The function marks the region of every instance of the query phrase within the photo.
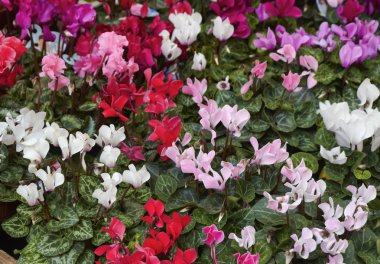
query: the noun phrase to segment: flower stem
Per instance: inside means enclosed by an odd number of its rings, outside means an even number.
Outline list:
[[[31,44],[34,60],[35,73],[37,78],[38,86],[38,95],[37,110],[40,111],[41,101],[42,87],[41,82],[38,71],[39,71],[38,60],[34,42],[33,37],[33,32],[31,27],[29,30],[31,42]]]
[[[216,256],[215,246],[213,244],[211,247],[211,254],[214,264],[219,264],[219,263]]]

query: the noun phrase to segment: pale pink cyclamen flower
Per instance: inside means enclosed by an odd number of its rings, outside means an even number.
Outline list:
[[[234,254],[234,257],[237,263],[238,264],[259,264],[260,257],[259,253],[253,254],[249,253],[251,252],[247,252],[242,255],[239,253]]]
[[[205,226],[202,230],[206,235],[207,236],[205,240],[204,241],[209,247],[218,245],[219,244],[224,240],[224,232],[218,230],[215,224],[213,224],[209,226]]]
[[[114,54],[117,50],[121,50],[124,48],[122,47],[127,47],[129,43],[128,42],[127,38],[124,36],[119,35],[112,31],[110,32],[106,32],[101,34],[99,37],[97,42],[99,46],[99,52],[102,56]]]
[[[222,161],[221,164],[222,168],[228,168],[231,172],[231,178],[236,179],[238,179],[243,172],[245,171],[247,164],[247,160],[241,160],[235,167],[231,162]]]
[[[346,207],[344,211],[344,213],[345,219],[343,224],[346,229],[346,230],[350,231],[359,230],[366,224],[368,217],[368,208],[366,204],[358,204],[354,201],[351,201]]]
[[[329,203],[322,203],[318,206],[323,212],[323,218],[325,219],[325,223],[326,229],[328,232],[338,234],[336,235],[341,235],[345,232],[344,223],[339,220],[339,219],[343,214],[343,208],[338,205],[335,209],[334,205],[333,198],[329,197]]]
[[[305,56],[300,56],[300,65],[306,68],[309,71],[305,71],[301,73],[301,76],[308,76],[307,83],[307,87],[310,89],[314,87],[317,83],[317,82],[314,77],[315,77],[315,73],[317,72],[318,68],[318,62],[313,56],[309,55],[303,55]]]
[[[335,236],[336,235],[330,235],[328,238],[323,240],[320,245],[321,249],[323,252],[328,254],[335,255],[339,254],[344,253],[348,246],[348,241],[344,239],[341,239],[337,240]]]
[[[308,228],[302,228],[302,233],[300,238],[298,238],[296,234],[291,235],[291,237],[295,242],[293,249],[290,250],[290,252],[294,252],[299,254],[301,258],[306,259],[308,259],[310,253],[314,251],[316,248],[317,244],[315,240],[313,238],[313,232]]]
[[[370,185],[366,188],[364,184],[362,184],[361,187],[358,188],[352,185],[350,185],[346,188],[352,193],[352,199],[355,200],[359,200],[362,202],[367,203],[375,199],[377,195],[377,192],[375,186],[371,185]]]
[[[274,140],[272,143],[268,143],[260,149],[259,150],[259,145],[257,140],[254,136],[250,138],[250,143],[251,143],[255,151],[254,159],[251,162],[257,165],[270,165],[281,162],[285,161],[289,156],[289,154],[286,150],[286,143],[282,148],[281,145],[281,140],[279,139]]]
[[[228,90],[230,90],[230,86],[229,77],[228,75],[225,79],[226,80],[220,81],[217,83],[216,88],[223,91]]]
[[[222,168],[221,170],[221,174],[211,169],[212,176],[208,173],[203,173],[199,174],[198,179],[199,180],[203,182],[205,188],[208,189],[212,189],[216,190],[221,191],[225,189],[225,185],[227,181],[231,176],[231,171],[227,168]]]
[[[281,174],[283,175],[282,180],[284,183],[287,179],[291,184],[298,184],[303,180],[308,181],[312,176],[312,171],[308,168],[307,168],[305,164],[304,159],[302,159],[298,166],[294,168],[292,160],[290,158],[286,160],[287,166],[283,166],[281,170]]]
[[[211,165],[212,162],[215,156],[215,151],[211,151],[208,153],[204,153],[202,149],[203,148],[201,148],[196,158],[193,155],[193,150],[187,153],[188,157],[180,161],[180,166],[183,173],[190,173],[194,174],[196,180],[200,180],[199,179],[200,174],[204,173],[208,174],[208,172],[212,170]]]
[[[234,136],[239,137],[241,136],[241,131],[245,125],[246,125],[250,118],[250,114],[249,113],[246,109],[242,109],[238,111],[238,107],[236,104],[234,107],[228,106],[230,105],[225,105],[222,109],[222,114],[221,121],[226,129],[234,135]]]
[[[285,89],[290,92],[298,92],[302,90],[302,88],[297,86],[300,84],[301,76],[297,73],[292,73],[292,71],[289,71],[288,75],[282,74],[281,77],[283,78],[283,82],[282,84]]]
[[[270,53],[270,55],[269,55],[273,60],[278,61],[280,60],[288,63],[289,64],[293,62],[293,61],[296,57],[296,52],[295,48],[291,45],[289,44],[285,44],[282,48],[277,50],[277,53]]]
[[[246,249],[247,250],[255,244],[255,235],[256,231],[254,227],[252,226],[245,226],[241,231],[241,238],[237,237],[235,233],[230,233],[228,238],[231,239],[235,240],[239,245],[239,247],[242,247]]]
[[[63,77],[64,69],[67,69],[66,68],[64,60],[57,55],[55,54],[47,54],[42,60],[42,72],[40,73],[40,77],[47,77],[51,79],[52,81],[48,83],[48,87],[52,90],[59,90],[63,87],[68,85],[70,82],[68,78],[64,76]]]
[[[186,94],[191,95],[194,102],[198,104],[202,102],[204,93],[207,91],[207,81],[208,80],[204,79],[200,82],[199,80],[195,78],[194,81],[194,83],[189,77],[187,80],[187,85],[184,86],[182,90],[183,93]]]
[[[329,255],[329,260],[328,264],[344,264],[344,260],[342,255],[340,254],[333,256]]]
[[[263,195],[268,199],[268,203],[267,208],[271,209],[279,213],[285,213],[290,209],[294,209],[301,203],[301,199],[299,199],[292,204],[289,204],[290,197],[288,196],[290,195],[281,196],[273,198],[268,192],[264,192]]]
[[[240,89],[241,94],[245,94],[253,83],[253,78],[255,78],[259,79],[263,78],[267,67],[267,61],[265,61],[262,63],[261,64],[259,60],[255,60],[255,65],[251,70],[251,77],[249,81],[242,86],[241,91]]]
[[[211,132],[211,141],[212,145],[215,145],[216,132],[215,132],[214,128],[218,125],[221,120],[222,116],[222,109],[219,108],[215,100],[209,100],[205,99],[207,100],[207,105],[199,104],[200,109],[198,112],[201,118],[200,123],[202,126],[202,128]]]

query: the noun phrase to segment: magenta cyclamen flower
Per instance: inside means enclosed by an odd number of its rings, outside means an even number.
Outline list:
[[[259,253],[253,254],[249,252],[247,252],[242,255],[239,253],[234,254],[235,259],[237,262],[237,264],[259,264],[260,257]]]
[[[213,225],[207,226],[202,229],[204,233],[205,233],[207,237],[204,241],[209,247],[218,245],[219,244],[224,240],[224,232],[218,230],[215,224],[211,224]]]
[[[255,35],[259,38],[257,39],[255,39],[253,43],[256,48],[261,48],[267,50],[274,50],[277,44],[277,43],[276,37],[273,31],[269,28],[268,27],[267,33],[265,38],[262,34],[258,33]]]
[[[289,71],[288,75],[282,74],[281,77],[283,78],[283,82],[282,84],[285,89],[290,92],[298,92],[303,89],[300,87],[298,87],[299,83],[300,83],[301,77],[298,73],[293,73],[290,71]]]
[[[352,41],[348,42],[341,48],[339,52],[339,56],[341,61],[342,66],[345,68],[347,68],[359,60],[359,59],[362,55],[363,52],[361,47],[357,45],[356,46]]]
[[[42,72],[40,73],[40,77],[47,77],[51,79],[53,81],[49,82],[48,87],[53,90],[59,90],[63,87],[68,85],[70,80],[66,77],[62,75],[63,73],[66,68],[64,60],[57,55],[55,54],[47,54],[42,60]]]
[[[302,12],[299,8],[295,6],[295,0],[276,0],[273,2],[269,2],[264,4],[265,8],[265,11],[273,17],[292,17],[297,18],[302,16]]]
[[[259,60],[255,60],[255,66],[252,68],[251,73],[253,76],[259,79],[263,78],[267,67],[267,61],[265,61],[262,63],[261,64]]]

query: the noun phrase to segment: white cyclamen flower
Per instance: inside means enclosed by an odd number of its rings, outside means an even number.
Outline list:
[[[69,132],[65,129],[60,127],[59,126],[58,124],[54,122],[51,124],[48,123],[50,122],[46,122],[46,126],[43,130],[47,140],[53,145],[56,147],[58,147],[59,146],[58,141],[58,137],[62,136],[63,137],[67,138],[69,136]]]
[[[191,69],[198,71],[203,71],[205,68],[207,63],[206,62],[205,56],[201,53],[199,53],[195,52],[194,54],[192,67]]]
[[[231,25],[229,18],[227,18],[223,21],[222,22],[222,18],[218,16],[213,21],[214,24],[213,29],[213,35],[220,41],[224,41],[228,39],[232,36],[234,32],[234,28],[233,25]]]
[[[70,134],[69,136],[69,140],[65,137],[62,136],[58,137],[58,142],[60,149],[61,147],[62,155],[62,159],[64,160],[72,156],[77,153],[81,152],[83,150],[85,142],[80,138],[76,138],[74,135]]]
[[[160,34],[160,35],[162,38],[161,49],[162,53],[168,61],[172,61],[179,57],[181,55],[182,51],[178,46],[178,45],[171,40],[170,40],[169,36],[169,32],[167,30],[163,30]]]
[[[106,145],[110,145],[113,147],[115,147],[126,138],[124,131],[125,132],[124,126],[116,130],[114,125],[112,123],[110,126],[102,125],[99,130],[99,134],[97,135],[96,142],[98,145],[102,147]]]
[[[339,122],[349,122],[350,118],[350,114],[349,107],[347,103],[348,102],[335,103],[331,104],[329,101],[325,101],[325,103],[320,102],[319,105],[319,109],[318,111],[322,117],[327,130],[334,131],[336,131],[339,127]]]
[[[63,184],[65,179],[63,174],[61,173],[61,169],[51,171],[51,167],[47,166],[47,170],[40,169],[36,172],[35,173],[36,176],[41,179],[44,184],[46,191],[54,191],[55,188]]]
[[[112,168],[116,165],[116,162],[121,152],[120,149],[116,148],[114,148],[111,146],[105,146],[100,156],[99,161],[107,166],[107,167]]]
[[[172,34],[173,38],[177,39],[181,44],[187,46],[192,44],[196,39],[201,30],[200,25],[202,21],[202,17],[200,13],[194,11],[191,15],[184,13],[170,14],[169,19],[174,26],[174,30]]]
[[[43,192],[43,190],[38,188],[37,184],[33,183],[28,184],[30,185],[21,185],[17,188],[16,192],[20,195],[26,200],[29,205],[29,206],[33,206],[39,203],[39,201],[44,201]]]
[[[150,174],[147,170],[145,166],[145,165],[139,170],[137,171],[135,166],[132,164],[131,164],[128,166],[129,170],[125,170],[123,173],[123,181],[128,183],[132,185],[135,188],[139,188],[146,182],[150,179]]]
[[[367,77],[360,85],[357,91],[357,96],[360,101],[360,106],[365,109],[371,109],[374,101],[376,101],[380,94],[380,91],[374,84],[373,85]]]
[[[225,79],[226,80],[220,81],[217,83],[216,88],[223,91],[224,90],[230,90],[230,86],[229,77],[228,75]]]
[[[122,179],[122,175],[118,172],[114,172],[112,176],[108,173],[102,173],[101,176],[103,180],[102,186],[103,185],[105,190],[107,190],[113,187],[116,187],[120,182],[121,184]]]
[[[320,155],[325,159],[329,161],[330,163],[335,164],[341,165],[346,163],[347,159],[347,158],[344,151],[341,152],[341,151],[339,146],[334,148],[330,150],[326,150],[323,146],[320,146]]]
[[[106,208],[110,208],[112,205],[116,200],[117,188],[114,186],[113,186],[108,189],[109,190],[104,191],[97,189],[93,192],[92,196],[97,199],[98,199],[98,203],[102,205]]]

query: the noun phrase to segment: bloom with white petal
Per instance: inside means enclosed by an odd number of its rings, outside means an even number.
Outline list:
[[[205,68],[207,63],[206,62],[205,56],[201,53],[199,53],[195,52],[194,55],[193,59],[193,63],[191,69],[198,71],[203,71]]]
[[[326,239],[322,241],[320,246],[323,252],[326,253],[333,255],[344,253],[348,246],[348,241],[344,239],[345,240],[341,239],[337,240],[336,239],[335,235],[331,235]]]
[[[328,101],[323,102],[325,103],[320,102],[319,105],[319,109],[318,111],[322,117],[325,125],[327,129],[331,131],[335,131],[339,128],[339,124],[337,120],[344,122],[348,122],[350,119],[350,114],[349,107],[347,102],[335,103],[332,104]]]
[[[35,173],[36,176],[41,179],[44,184],[46,191],[54,191],[55,188],[63,184],[65,179],[63,174],[61,173],[61,169],[51,171],[51,169],[48,165],[46,171],[42,169],[40,169],[36,172]]]
[[[111,146],[105,146],[103,149],[103,151],[100,156],[99,161],[107,166],[107,167],[112,168],[116,165],[116,162],[121,152],[119,148],[114,148]]]
[[[238,243],[240,247],[244,247],[247,250],[252,246],[255,244],[255,235],[256,231],[254,227],[252,226],[245,226],[241,231],[241,238],[237,237],[235,233],[233,233],[229,234],[229,239],[233,239]]]
[[[129,170],[125,170],[123,173],[123,182],[126,182],[130,184],[135,188],[139,188],[146,182],[150,179],[150,174],[146,168],[145,165],[141,167],[140,171],[139,169],[138,171],[134,165],[135,164],[131,164],[128,166]]]
[[[48,122],[46,122],[46,126],[43,130],[47,140],[53,145],[56,147],[60,146],[59,145],[58,141],[58,137],[62,136],[66,138],[69,136],[69,132],[65,129],[60,127],[59,126],[58,124],[54,122],[51,124]]]
[[[320,155],[325,159],[329,161],[330,163],[335,164],[341,165],[346,163],[347,159],[347,158],[344,151],[341,152],[340,150],[340,146],[334,148],[330,150],[326,150],[323,146],[320,146]]]
[[[313,232],[308,228],[303,228],[302,230],[302,234],[300,238],[298,238],[296,234],[291,235],[291,237],[295,242],[293,249],[290,250],[290,252],[294,252],[299,254],[303,259],[308,259],[310,253],[314,251],[316,248],[317,243],[316,242],[313,238]]]
[[[174,29],[172,35],[173,38],[178,40],[181,44],[187,46],[192,44],[196,40],[199,33],[200,33],[201,29],[200,25],[202,21],[202,17],[200,13],[194,11],[191,15],[184,13],[179,13],[173,14],[173,13],[169,15],[169,19],[172,23],[174,25]]]
[[[162,53],[168,61],[172,61],[179,57],[180,56],[182,52],[181,48],[177,47],[179,46],[171,40],[170,41],[169,35],[170,35],[168,31],[167,30],[163,30],[160,34],[161,38],[162,36],[161,49]]]
[[[102,173],[101,176],[103,180],[102,186],[103,185],[105,190],[107,190],[113,187],[115,187],[120,183],[122,182],[122,176],[119,172],[115,172],[112,174],[112,178],[111,175],[108,173]]]
[[[230,90],[230,86],[229,77],[228,75],[225,79],[226,80],[220,81],[218,82],[216,86],[216,88],[223,91],[226,90]]]
[[[124,126],[116,130],[114,125],[112,123],[110,126],[104,125],[100,126],[99,133],[96,138],[96,143],[100,146],[110,145],[113,147],[115,147],[126,138],[124,131],[125,132]]]
[[[229,18],[227,18],[223,21],[222,22],[222,18],[218,16],[213,21],[214,24],[213,29],[213,35],[220,41],[224,41],[228,39],[232,36],[234,32],[234,28],[233,25],[231,25]]]
[[[98,199],[98,203],[102,205],[106,208],[110,208],[112,205],[116,200],[117,188],[114,186],[111,187],[105,191],[98,189],[95,190],[92,195],[94,198]]]
[[[340,254],[333,256],[329,255],[329,262],[326,264],[345,264],[344,261],[343,256]]]
[[[367,77],[360,85],[357,91],[357,96],[360,101],[360,106],[365,109],[371,109],[374,101],[376,101],[379,96],[380,96],[380,91],[374,84],[373,85]]]
[[[222,109],[222,116],[221,121],[226,129],[232,133],[236,137],[240,137],[241,135],[241,131],[245,125],[246,125],[250,118],[250,114],[249,113],[246,109],[242,109],[238,111],[238,107],[236,104],[234,107],[228,106],[230,105],[225,105]]]
[[[38,188],[37,184],[33,183],[28,184],[30,185],[20,185],[16,190],[16,192],[20,195],[26,200],[29,205],[29,206],[33,206],[39,203],[39,201],[44,201],[43,192],[42,188],[38,189]]]
[[[64,160],[72,156],[77,153],[81,152],[83,150],[84,146],[84,142],[80,139],[75,137],[74,135],[70,134],[69,137],[69,141],[66,137],[62,136],[58,137],[58,144],[61,149],[62,153],[62,160]]]

